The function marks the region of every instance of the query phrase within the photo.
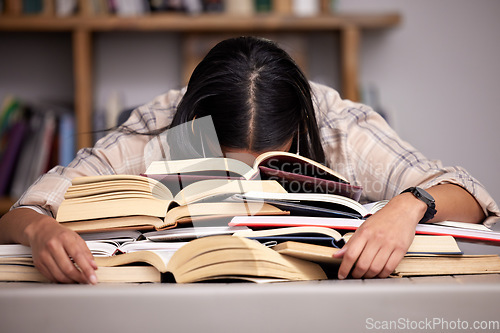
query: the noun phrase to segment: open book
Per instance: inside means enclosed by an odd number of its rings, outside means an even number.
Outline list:
[[[235,216],[228,225],[232,226],[246,226],[252,228],[270,228],[285,227],[312,226],[333,228],[339,230],[355,230],[365,221],[360,219],[344,218],[314,217],[300,216]],[[416,234],[433,235],[448,235],[457,238],[475,241],[490,242],[498,244],[500,241],[500,232],[491,230],[481,225],[459,222],[453,222],[451,223],[443,222],[431,223],[417,224],[416,229]]]
[[[267,204],[255,203],[246,204],[231,202],[218,202],[226,197],[253,189],[258,189],[263,191],[282,192],[286,191],[276,181],[263,181],[229,180],[219,179],[199,181],[188,186],[174,196],[167,186],[156,180],[141,176],[127,175],[107,175],[75,178],[65,194],[65,198],[57,213],[56,220],[76,231],[82,232],[133,226],[137,228],[142,227],[160,229],[172,227],[181,222],[191,222],[194,218],[229,217],[240,215],[277,215],[288,214],[280,209]]]
[[[353,233],[349,233],[342,235],[334,229],[323,227],[307,226],[305,227],[285,227],[272,229],[252,230],[251,229],[233,232],[233,236],[245,237],[258,240],[261,242],[266,242],[275,241],[279,243],[290,241],[320,245],[330,246],[341,248],[352,237]],[[408,254],[463,254],[455,239],[451,236],[416,235],[407,251]]]
[[[141,235],[141,238],[156,242],[188,241],[198,238],[219,235],[230,235],[238,232],[252,230],[247,227],[232,227],[227,225],[225,226],[211,226],[189,227],[183,227],[156,231],[146,232]]]
[[[285,241],[293,241],[317,244],[321,244],[341,248],[345,242],[341,234],[336,230],[329,228],[311,226],[313,227],[289,227],[269,229],[255,230],[248,228],[247,230],[235,231],[232,236],[244,237],[257,240],[262,243],[276,242],[277,243]]]
[[[232,196],[232,200],[236,201],[255,202],[263,202],[268,203],[283,210],[289,211],[291,215],[325,217],[340,217],[362,219],[367,217],[379,210],[387,204],[388,200],[383,200],[366,204],[362,204],[348,197],[334,194],[312,193],[279,193],[259,192],[254,191],[241,194],[236,194]]]
[[[157,251],[141,251],[106,257],[96,257],[97,266],[120,266],[140,262],[145,262],[155,267],[159,272],[164,273],[163,282],[170,282],[185,283],[214,280],[244,280],[258,282],[260,278],[269,281],[279,281],[288,280],[293,281],[326,279],[325,273],[317,264],[299,259],[286,257],[255,241],[244,238],[229,236],[212,236],[196,239],[189,242],[173,253],[169,255],[162,254]]]
[[[236,159],[224,158],[206,158],[168,161],[153,161],[143,175],[157,179],[167,184],[178,184],[187,185],[200,180],[214,178],[276,180],[289,192],[324,193],[330,193],[342,195],[358,201],[362,191],[361,187],[350,184],[346,178],[333,170],[313,160],[293,153],[277,151],[262,153],[256,158],[252,167]]]
[[[256,278],[295,280],[313,280],[326,279],[325,273],[319,266],[313,263],[294,258],[288,258],[257,242],[249,239],[231,236],[214,236],[196,239],[190,242],[174,253],[168,262],[163,265],[156,263],[155,267],[163,273],[167,273],[176,283],[183,283],[222,279],[239,279],[244,280]],[[125,256],[116,256],[103,259],[100,264],[105,265],[107,260],[110,265],[124,264],[128,261]]]
[[[445,254],[425,255],[407,254],[400,262],[395,270],[392,274],[394,276],[413,276],[436,275],[475,274],[500,273],[500,257],[497,255],[477,255]],[[273,247],[274,250],[285,255],[323,264],[339,265],[341,260],[332,256],[340,249],[320,245],[299,243],[291,241],[278,244]]]

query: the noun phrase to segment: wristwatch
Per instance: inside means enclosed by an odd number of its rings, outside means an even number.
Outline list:
[[[423,189],[419,187],[411,187],[401,192],[401,194],[404,193],[408,192],[412,193],[415,197],[423,202],[427,205],[427,209],[423,217],[419,222],[420,223],[424,223],[428,221],[434,217],[437,211],[435,208],[435,201],[433,197],[426,191]]]

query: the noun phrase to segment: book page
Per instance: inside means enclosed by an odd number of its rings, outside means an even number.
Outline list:
[[[236,159],[224,158],[199,158],[197,159],[173,160],[157,161],[153,161],[148,167],[145,173],[147,175],[163,175],[180,174],[181,176],[198,175],[217,175],[216,171],[223,171],[220,175],[227,177],[231,174],[236,177],[243,177],[248,174],[252,174],[252,168],[248,165]]]
[[[243,194],[243,197],[252,200],[273,200],[294,202],[309,206],[326,208],[345,211],[351,213],[355,213],[360,215],[360,217],[366,216],[369,212],[365,207],[358,202],[350,198],[339,195],[320,193],[274,193],[266,192],[250,191]]]
[[[164,185],[156,180],[144,176],[126,175],[102,175],[100,176],[77,177],[72,180],[72,184],[67,190],[65,194],[65,199],[78,199],[86,197],[104,194],[108,193],[117,194],[124,191],[131,191],[142,192],[163,200],[170,200],[174,198],[170,190]]]

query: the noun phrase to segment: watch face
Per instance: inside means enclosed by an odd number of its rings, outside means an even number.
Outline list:
[[[424,199],[430,202],[430,203],[434,203],[434,198],[426,191],[422,189],[417,187],[416,189],[415,187],[415,192],[417,192],[419,196],[420,196]]]
[[[410,187],[402,192],[402,193],[409,192],[411,193],[417,198],[423,202],[428,206],[424,216],[422,218],[419,222],[420,223],[424,223],[432,219],[435,215],[437,211],[436,212],[435,205],[435,201],[433,197],[426,191],[418,187]]]

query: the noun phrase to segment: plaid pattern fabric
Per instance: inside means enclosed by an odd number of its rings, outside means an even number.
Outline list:
[[[488,217],[484,223],[489,226],[500,216],[499,208],[484,187],[465,170],[460,167],[444,167],[440,161],[429,160],[408,143],[404,141],[391,129],[380,115],[367,106],[340,98],[338,92],[331,88],[315,83],[311,83],[318,124],[328,166],[337,171],[355,184],[363,186],[364,190],[361,201],[366,202],[391,198],[410,186],[418,186],[426,188],[439,184],[450,183],[461,186],[474,195]],[[150,161],[168,156],[168,152],[163,151],[157,137],[142,135],[135,135],[114,131],[97,142],[93,148],[86,148],[79,151],[76,157],[68,167],[57,166],[41,177],[26,191],[13,208],[24,206],[37,210],[38,212],[55,216],[66,190],[71,184],[71,179],[78,176],[110,174],[139,174],[144,172]],[[173,90],[163,95],[159,96],[151,102],[136,109],[126,123],[128,127],[139,132],[144,132],[163,127],[169,124],[185,91]]]

